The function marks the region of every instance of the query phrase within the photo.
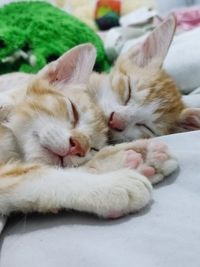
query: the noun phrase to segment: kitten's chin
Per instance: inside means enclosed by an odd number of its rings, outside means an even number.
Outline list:
[[[35,156],[33,157],[29,157],[25,159],[28,162],[33,162],[45,165],[49,165],[54,166],[63,167],[62,164],[61,158],[60,160],[59,157],[51,158],[53,157],[39,156]]]
[[[93,155],[91,152],[92,151],[88,151],[85,156],[82,157],[74,155],[67,155],[63,157],[60,156],[54,153],[52,153],[48,150],[43,148],[44,147],[38,147],[36,151],[36,149],[33,151],[25,151],[24,156],[25,161],[30,162],[35,162],[41,164],[47,165],[64,168],[69,168],[78,167],[82,165],[86,162],[90,160]]]
[[[62,167],[64,168],[69,167],[67,168],[72,167],[78,167],[82,165],[88,161],[91,157],[89,154],[83,157],[73,156],[65,156],[67,157],[63,158],[62,163]]]
[[[64,157],[65,158],[58,156],[46,155],[44,156],[35,156],[31,158],[29,157],[27,160],[27,161],[40,163],[41,164],[53,166],[63,168],[70,168],[77,167],[85,163],[88,159],[87,157],[68,156]]]

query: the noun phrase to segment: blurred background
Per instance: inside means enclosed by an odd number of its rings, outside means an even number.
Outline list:
[[[36,2],[27,0],[22,5],[25,11],[18,11],[12,3],[10,8],[8,7],[11,2],[19,2],[16,0],[0,0],[0,6],[5,8],[5,14],[0,12],[1,17],[0,22],[0,72],[4,73],[17,70],[29,72],[36,72],[42,67],[50,61],[55,59],[70,48],[80,43],[87,42],[93,43],[97,49],[97,54],[96,71],[107,71],[112,65],[114,61],[120,54],[125,52],[134,45],[144,40],[149,33],[166,18],[168,14],[173,13],[176,18],[177,24],[175,36],[164,64],[164,68],[171,74],[184,94],[200,92],[200,0],[58,0],[36,1],[39,2],[46,2],[53,5],[51,7],[38,8],[33,17],[30,3]],[[55,15],[55,19],[46,11],[44,11],[50,8]],[[12,21],[13,17],[13,13],[15,13],[15,21]],[[17,37],[19,40],[18,47],[16,44]],[[57,19],[57,15],[61,18]]]
[[[108,6],[110,2],[120,2],[120,15],[124,15],[141,7],[155,8],[160,14],[165,15],[171,11],[181,7],[190,7],[194,5],[200,5],[200,0],[120,0],[122,1],[116,0],[111,0],[113,1],[107,0],[102,1],[92,0],[47,0],[47,2],[51,3],[67,11],[72,13],[76,16],[80,18],[92,27],[94,28],[95,24],[93,20],[97,3],[97,2],[101,2],[105,4],[107,2]],[[0,0],[0,5],[3,5],[7,3],[13,2],[17,2],[17,0]]]

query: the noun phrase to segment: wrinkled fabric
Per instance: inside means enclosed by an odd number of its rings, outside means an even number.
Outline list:
[[[53,267],[57,266],[62,267],[112,267],[189,267],[196,267],[200,266],[200,149],[200,131],[166,136],[158,138],[167,143],[180,162],[180,170],[155,187],[153,199],[151,205],[137,214],[128,216],[124,218],[116,220],[101,220],[93,216],[78,213],[66,212],[56,215],[30,215],[26,217],[17,217],[9,222],[1,237],[1,247],[0,267]]]
[[[187,8],[181,9],[176,10],[173,12],[176,17],[177,21],[177,26],[182,29],[185,30],[190,30],[196,27],[200,26],[200,7],[196,6],[198,7]]]

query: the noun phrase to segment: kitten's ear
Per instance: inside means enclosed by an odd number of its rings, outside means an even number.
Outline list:
[[[64,54],[59,58],[56,61],[52,62],[43,68],[38,74],[38,76],[43,78],[47,80],[51,84],[56,84],[60,85],[71,84],[82,84],[86,83],[93,69],[95,63],[96,57],[96,50],[94,46],[90,44],[84,44],[76,46],[69,51]]]
[[[129,50],[128,55],[129,59],[135,64],[136,64],[140,67],[144,67],[148,65],[153,61],[155,65],[156,63],[156,67],[161,67],[166,56],[174,35],[176,27],[176,20],[174,16],[175,15],[170,15],[167,19],[156,28],[150,34],[143,43]]]
[[[187,108],[182,111],[182,112],[179,119],[179,125],[182,129],[187,130],[196,130],[200,129],[200,108]]]

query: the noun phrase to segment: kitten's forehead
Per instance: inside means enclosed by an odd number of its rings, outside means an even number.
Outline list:
[[[83,112],[88,110],[91,109],[92,109],[92,103],[90,98],[86,91],[78,90],[69,90],[65,95],[64,97],[70,99],[77,107],[78,108],[82,110]]]
[[[113,71],[112,77],[118,75],[126,77],[129,77],[132,81],[134,83],[138,85],[140,87],[137,89],[143,89],[144,85],[146,87],[148,86],[156,80],[157,80],[161,70],[156,67],[155,66],[153,63],[149,66],[142,68],[141,68],[127,60],[121,60],[116,66]]]
[[[57,94],[51,95],[53,94],[48,94],[44,95],[39,95],[35,97],[28,98],[22,106],[20,104],[19,110],[22,110],[30,116],[38,115],[36,116],[43,115],[48,116],[60,119],[64,119],[68,117],[68,113],[66,107],[66,102],[65,98],[61,95]]]

